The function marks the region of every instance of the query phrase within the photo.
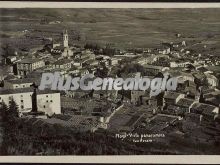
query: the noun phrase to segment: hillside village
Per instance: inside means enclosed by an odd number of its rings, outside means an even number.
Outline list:
[[[45,45],[39,46],[28,51],[23,50],[19,51],[9,52],[6,47],[2,56],[0,76],[1,81],[0,98],[1,107],[10,107],[13,101],[15,103],[18,113],[17,117],[33,126],[33,128],[45,125],[53,126],[58,124],[62,127],[68,128],[76,132],[99,132],[106,131],[111,134],[118,133],[134,132],[141,133],[164,133],[167,139],[171,139],[175,137],[182,139],[189,139],[194,142],[208,144],[215,144],[219,143],[220,137],[220,117],[219,113],[220,101],[220,85],[219,81],[220,77],[220,57],[214,54],[194,53],[195,46],[199,43],[188,43],[186,40],[179,43],[162,43],[157,47],[153,48],[119,49],[109,45],[102,47],[96,44],[90,43],[80,46],[69,42],[69,38],[68,31],[64,29],[62,33],[62,40],[56,41],[51,38],[46,39]],[[85,91],[81,90],[69,91],[54,91],[50,90],[40,91],[38,88],[41,78],[41,74],[47,72],[59,72],[65,77],[69,76],[74,77],[90,74],[103,78],[108,77],[116,77],[131,78],[137,76],[151,78],[169,76],[178,78],[178,86],[176,91],[164,91],[156,96],[150,97],[149,91]],[[157,139],[161,144],[164,139]],[[202,48],[207,48],[204,43]],[[180,33],[175,37],[181,37]]]

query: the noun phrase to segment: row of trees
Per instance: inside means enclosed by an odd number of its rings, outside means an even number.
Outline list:
[[[11,55],[14,55],[15,49],[12,47],[13,46],[7,43],[6,43],[1,45],[1,49],[3,50],[2,53],[3,57],[6,58]]]
[[[101,54],[111,56],[115,55],[117,53],[117,49],[115,48],[114,47],[112,44],[107,44],[104,46],[100,46],[99,44],[95,43],[86,43],[84,47],[85,49],[89,49],[93,50],[96,55]]]
[[[13,99],[9,102],[9,106],[6,105],[4,101],[1,103],[0,112],[0,125],[2,132],[1,139],[2,137],[2,143],[0,149],[0,154],[3,155],[5,154],[7,149],[7,145],[6,142],[11,135],[11,133],[13,130],[16,124],[16,120],[18,119],[19,114],[18,107],[15,101]]]

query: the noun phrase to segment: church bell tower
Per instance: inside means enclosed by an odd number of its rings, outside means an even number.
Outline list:
[[[69,47],[68,44],[68,34],[66,29],[63,33],[63,44],[64,48],[68,48]]]

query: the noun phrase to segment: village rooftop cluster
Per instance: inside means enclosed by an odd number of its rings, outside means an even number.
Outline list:
[[[70,43],[68,31],[64,30],[62,34],[62,40],[56,41],[48,37],[43,38],[44,44],[40,43],[33,48],[19,50],[19,48],[10,53],[2,52],[1,75],[0,103],[9,106],[13,99],[18,107],[20,118],[35,127],[42,125],[51,125],[58,124],[63,127],[74,129],[77,132],[94,132],[102,130],[106,130],[112,133],[119,132],[143,132],[147,133],[158,132],[167,134],[166,138],[167,140],[171,137],[186,138],[204,143],[213,142],[219,140],[218,133],[220,129],[219,123],[220,119],[219,113],[220,97],[219,69],[220,57],[214,54],[198,53],[194,53],[194,45],[209,49],[202,41],[198,44],[194,41],[186,42],[183,37],[181,42],[160,43],[159,47],[145,48],[124,49],[110,46],[99,47],[95,44],[87,43],[80,45],[75,44],[73,39]],[[162,83],[164,87],[163,80],[167,78],[167,82],[175,77],[177,81],[175,91],[164,90],[156,94],[151,94],[150,87],[145,90],[123,90],[119,87],[114,90],[83,90],[79,89],[58,91],[49,89],[39,90],[38,87],[44,89],[45,85],[50,84],[55,84],[55,89],[58,83],[53,78],[44,79],[45,74],[58,72],[63,78],[63,82],[69,83],[72,79],[88,75],[92,75],[100,80],[110,77],[124,79],[137,77],[141,79],[146,78],[152,82],[154,80],[162,80],[158,84]],[[28,30],[24,32],[30,37],[32,32]],[[157,91],[158,85],[151,86],[152,89]],[[181,34],[177,34],[176,37],[181,41]],[[43,75],[42,85],[39,83]],[[181,123],[181,127],[176,126]]]

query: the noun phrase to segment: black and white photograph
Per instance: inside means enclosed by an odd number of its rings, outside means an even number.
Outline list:
[[[74,156],[141,155],[220,155],[220,117],[219,113],[220,103],[220,7],[190,7],[177,8],[173,7],[133,7],[112,8],[108,6],[99,8],[79,7],[74,7],[74,3],[64,8],[47,6],[46,2],[44,7],[0,7],[0,156],[61,156],[70,155]]]

